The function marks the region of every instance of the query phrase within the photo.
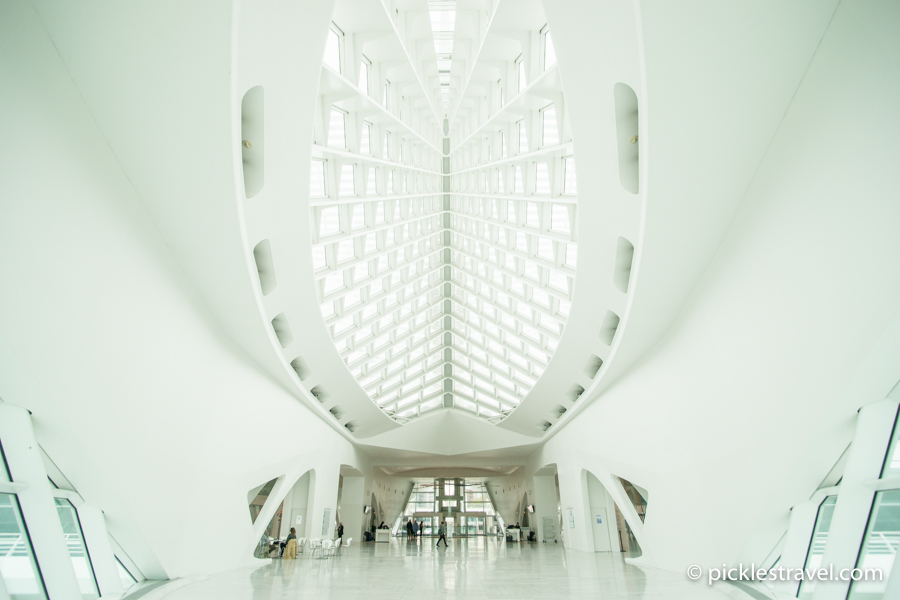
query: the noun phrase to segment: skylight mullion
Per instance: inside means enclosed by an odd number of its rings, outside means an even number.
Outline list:
[[[559,299],[567,301],[572,301],[568,295],[561,291],[548,285],[540,285],[540,283],[511,271],[504,266],[495,265],[491,267],[500,270],[507,275],[521,281],[525,285],[538,288],[550,295]],[[471,253],[466,251],[459,246],[453,246],[454,250],[486,266],[486,267],[492,263],[487,263],[482,260],[473,252]],[[471,273],[460,268],[463,271],[488,285],[496,286],[481,278],[475,273]],[[520,254],[514,254],[520,258],[525,258]],[[503,250],[512,254],[516,251]],[[563,271],[563,275],[570,277],[570,276]],[[545,268],[549,268],[544,265],[540,265]]]
[[[565,321],[558,316],[551,313],[548,309],[536,304],[512,291],[511,287],[501,286],[493,282],[492,278],[483,277],[475,272],[470,272],[465,270],[457,265],[452,265],[453,267],[494,290],[507,294],[518,302],[522,302],[535,311],[540,312],[551,318],[557,320],[564,325]],[[493,264],[493,269],[502,273],[508,277],[513,277],[502,268]],[[510,309],[509,314],[520,321],[524,318],[520,316],[516,316],[515,312]],[[534,283],[526,283],[520,278],[516,277],[515,279],[523,282],[523,287],[526,285],[533,287]],[[461,288],[471,293],[476,293],[467,287],[461,285]],[[480,264],[492,265],[492,263],[482,263]]]
[[[375,226],[352,230],[347,226],[348,231],[329,235],[323,239],[311,245],[315,246],[325,246],[337,243],[343,240],[364,236],[371,233],[377,234],[402,225],[415,222],[419,222],[431,218],[439,217],[445,211],[436,209],[431,212],[428,212],[408,220],[398,220],[394,222],[386,223],[382,223]],[[421,229],[428,232],[421,237],[427,235],[432,235],[442,229],[442,225],[439,225],[429,230],[422,228]],[[366,201],[363,199],[354,198],[352,204],[357,204]]]

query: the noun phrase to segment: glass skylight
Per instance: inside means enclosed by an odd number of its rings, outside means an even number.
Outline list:
[[[453,42],[456,19],[456,0],[428,0],[429,12],[439,76],[441,107],[441,112],[446,115],[449,111],[450,97],[451,62],[453,50]]]
[[[324,64],[356,81],[363,100],[332,100],[318,113],[310,183],[310,204],[315,282],[323,318],[342,359],[367,396],[388,415],[401,423],[447,407],[496,423],[502,420],[524,400],[546,369],[558,345],[569,314],[577,257],[577,205],[575,169],[562,89],[548,89],[558,78],[539,79],[541,72],[556,61],[547,27],[511,38],[503,31],[507,77],[496,78],[497,57],[478,59],[491,61],[490,80],[479,81],[477,67],[452,58],[464,43],[474,53],[489,35],[468,5],[458,13],[454,0],[427,0],[436,61],[425,65],[419,93],[414,83],[399,76],[393,84],[384,77],[395,65],[379,63],[377,49],[362,42],[362,60],[346,60],[339,22],[330,27]],[[507,40],[528,39],[528,34],[541,35],[540,53],[526,65],[523,44]],[[367,94],[382,98],[389,120],[369,109]],[[526,74],[543,94],[555,91],[553,103],[529,90]],[[449,146],[445,138],[443,118],[450,124]],[[442,172],[448,157],[451,172]],[[362,33],[348,27],[347,36]]]

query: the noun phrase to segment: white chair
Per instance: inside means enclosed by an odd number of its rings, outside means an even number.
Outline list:
[[[320,553],[322,548],[321,544],[321,540],[317,538],[311,538],[308,540],[308,544],[311,551],[312,556],[315,556]]]
[[[297,541],[298,554],[303,554],[307,542],[307,538],[299,538]]]
[[[337,539],[335,549],[338,555],[342,553],[343,549],[349,546],[353,538],[352,537],[345,540]]]
[[[324,539],[321,543],[321,558],[327,558],[334,555],[335,546],[332,540]]]

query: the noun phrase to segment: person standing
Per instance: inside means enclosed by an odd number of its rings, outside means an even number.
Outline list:
[[[424,523],[421,519],[419,522],[419,536],[424,538]]]
[[[417,539],[419,534],[419,525],[418,521],[413,521],[412,527],[412,531],[414,539]]]
[[[439,547],[442,540],[447,548],[448,544],[446,538],[446,522],[442,521],[438,529],[439,539],[435,547]]]
[[[407,541],[409,541],[412,539],[413,535],[413,529],[412,520],[410,519],[409,518],[406,525]]]
[[[286,540],[284,549],[282,551],[282,558],[290,560],[292,559],[296,559],[298,549],[297,546],[296,528],[291,528]]]
[[[337,536],[337,545],[339,548],[342,544],[342,540],[344,531],[344,527],[342,523],[340,522],[339,521]]]

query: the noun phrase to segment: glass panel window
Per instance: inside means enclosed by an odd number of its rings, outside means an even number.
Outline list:
[[[551,68],[556,62],[556,57],[550,32],[546,31],[544,34],[544,70]]]
[[[550,180],[548,164],[546,163],[535,163],[535,188],[534,193],[541,195],[550,195],[551,191],[550,186]]]
[[[330,114],[328,137],[328,146],[339,148],[346,148],[346,138],[345,127],[346,113],[339,109],[333,107]]]
[[[322,246],[314,246],[312,252],[313,261],[314,265],[314,270],[318,270],[327,266],[325,248]]]
[[[371,136],[372,128],[371,124],[364,122],[361,133],[359,148],[359,153],[364,154],[371,155]]]
[[[518,92],[522,92],[527,85],[526,78],[526,72],[525,67],[524,60],[521,56],[518,61],[518,67],[517,71],[518,75]]]
[[[542,146],[551,146],[559,144],[559,135],[556,111],[554,106],[550,105],[541,111],[542,121]]]
[[[351,196],[355,195],[355,166],[351,164],[345,164],[341,166],[340,189],[340,196]]]
[[[2,447],[0,447],[0,482],[9,482],[11,481],[7,466],[5,462],[5,457],[3,456]]]
[[[97,599],[99,595],[90,559],[84,541],[80,522],[75,508],[68,499],[55,498],[57,511],[62,527],[66,543],[83,599],[88,600]]]
[[[364,56],[360,65],[359,77],[358,82],[358,88],[365,93],[368,94],[369,90],[369,62]]]
[[[526,225],[530,227],[537,228],[539,227],[538,211],[537,204],[533,202],[528,202],[526,205]]]
[[[32,600],[45,599],[46,595],[33,553],[31,543],[26,531],[16,496],[12,494],[0,494],[0,554],[0,574],[11,600]]]
[[[341,73],[341,39],[339,34],[333,26],[328,33],[325,50],[324,63],[330,67],[336,72]]]
[[[355,230],[360,229],[365,227],[364,206],[361,204],[357,204],[352,207],[351,222],[351,230]]]
[[[874,600],[882,598],[893,567],[900,543],[900,490],[890,490],[877,493],[872,508],[861,552],[856,567],[863,570],[863,578],[852,583],[848,597],[849,600]],[[879,569],[883,575],[879,578],[865,577],[865,572],[870,569]]]
[[[520,154],[528,152],[528,145],[527,134],[524,120],[517,122],[518,135],[519,141],[519,147],[518,151]]]
[[[567,207],[563,205],[555,204],[551,206],[551,230],[562,233],[570,234],[570,230],[569,211]]]
[[[501,157],[503,158],[507,157],[507,147],[506,142],[505,135],[504,131],[500,131],[500,137]]]
[[[326,182],[325,171],[325,161],[312,159],[311,164],[310,195],[313,197],[324,197],[326,194],[325,180]]]
[[[339,219],[339,211],[337,206],[323,208],[321,212],[319,235],[322,236],[332,235],[340,232]]]
[[[369,167],[367,171],[367,175],[366,196],[372,196],[377,195],[376,182],[376,169],[373,167]]]
[[[836,503],[837,496],[828,496],[819,507],[818,513],[804,569],[817,569],[821,566]],[[816,580],[811,579],[802,582],[798,598],[805,599],[812,598]]]
[[[123,589],[127,592],[131,586],[137,583],[137,579],[122,565],[121,561],[116,557],[116,565]]]
[[[566,157],[563,162],[564,176],[563,194],[573,194],[577,193],[575,163],[573,157]]]
[[[522,174],[522,170],[521,166],[517,165],[514,168],[514,184],[512,192],[516,194],[524,194],[524,188]]]
[[[892,440],[889,448],[881,474],[881,478],[900,476],[900,416],[895,422]]]

